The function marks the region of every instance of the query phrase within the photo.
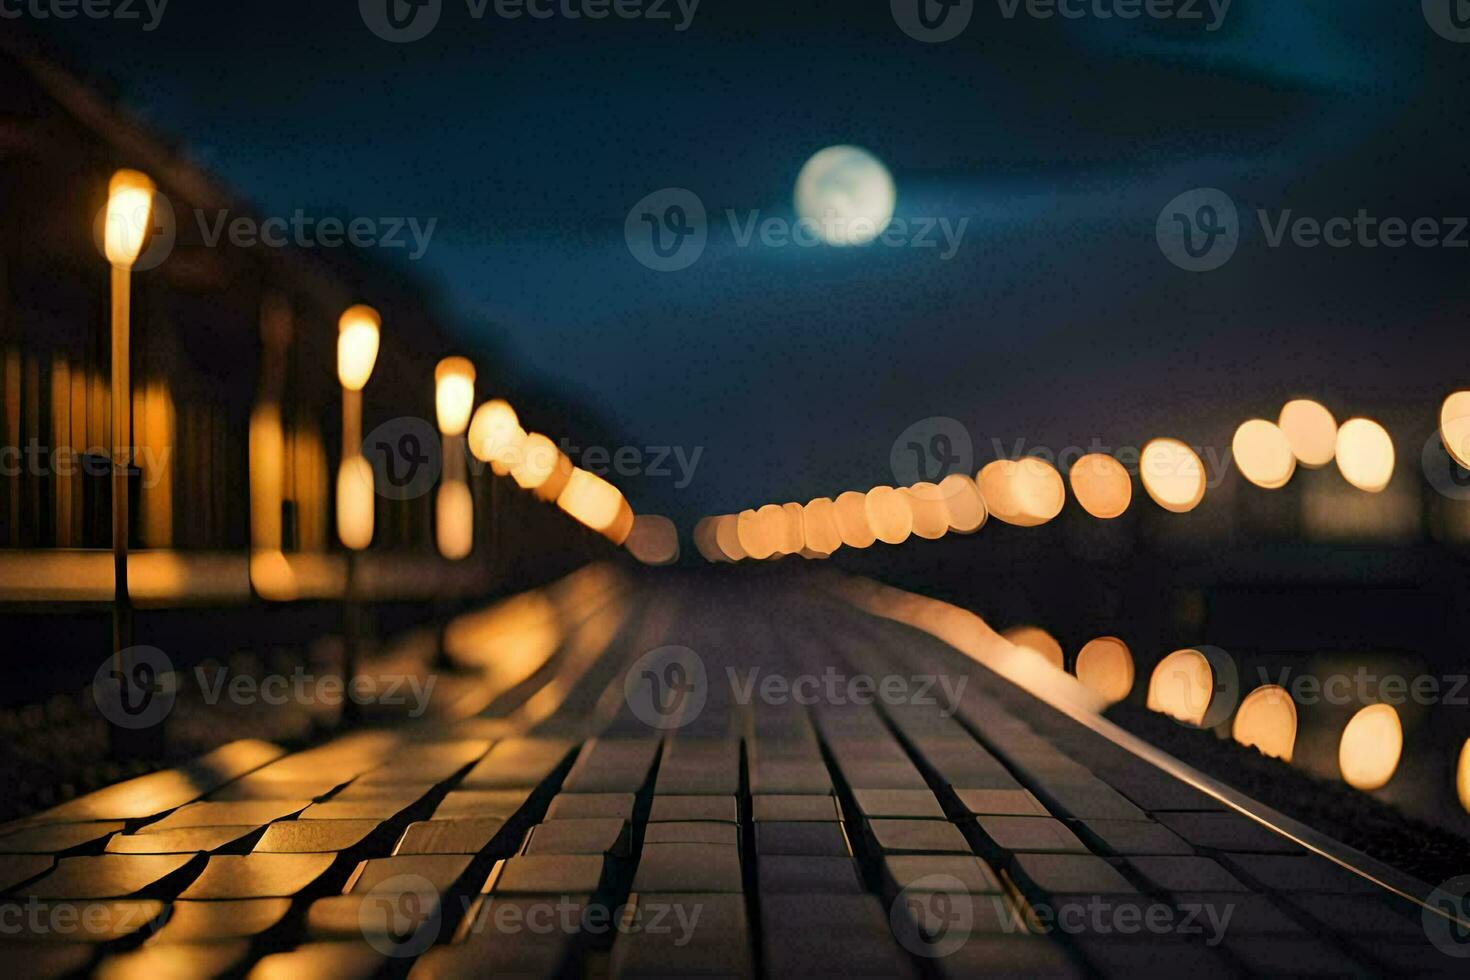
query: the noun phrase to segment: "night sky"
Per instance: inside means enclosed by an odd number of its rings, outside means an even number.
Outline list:
[[[1155,435],[1223,441],[1242,418],[1274,415],[1288,396],[1318,396],[1342,417],[1388,404],[1422,403],[1427,413],[1466,378],[1470,229],[1455,248],[1271,247],[1256,215],[1441,218],[1467,214],[1469,47],[1431,31],[1418,0],[1236,0],[1216,31],[1199,22],[1006,17],[1001,0],[979,0],[962,36],[940,45],[911,40],[879,0],[702,0],[687,31],[667,21],[472,19],[463,0],[445,0],[440,25],[424,40],[395,46],[369,32],[356,3],[172,1],[155,31],[117,20],[52,22],[43,35],[84,76],[111,81],[124,102],[265,213],[439,219],[425,256],[411,267],[441,293],[456,330],[593,407],[629,445],[702,452],[689,487],[670,477],[617,478],[638,510],[666,512],[687,524],[704,514],[891,482],[890,447],[901,430],[929,416],[954,416],[973,434],[977,464],[1004,446],[1137,445]],[[838,142],[864,146],[887,164],[897,181],[900,219],[969,221],[956,254],[918,248],[739,246],[725,210],[791,219],[795,175],[812,152]],[[709,248],[692,268],[660,274],[639,264],[625,245],[624,222],[634,202],[666,186],[693,190],[710,213]],[[1235,257],[1213,272],[1184,272],[1160,253],[1154,223],[1172,197],[1197,187],[1220,187],[1239,207],[1242,229]]]

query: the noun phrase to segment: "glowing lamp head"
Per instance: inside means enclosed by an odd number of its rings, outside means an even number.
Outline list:
[[[125,169],[117,172],[110,181],[104,237],[105,253],[109,262],[117,268],[130,269],[139,257],[152,222],[153,201],[156,188],[151,179],[141,172]]]
[[[447,436],[457,436],[465,433],[473,410],[475,371],[473,364],[464,357],[448,357],[439,362],[435,371],[436,389],[436,405],[438,424],[441,433]]]
[[[612,484],[591,473],[576,467],[572,473],[565,488],[557,500],[558,507],[588,528],[603,534],[612,532],[619,524],[625,508],[625,502],[620,492]]]
[[[513,471],[522,461],[521,457],[527,441],[527,435],[520,425],[516,411],[504,400],[495,399],[478,406],[470,423],[468,440],[470,451],[479,461],[491,463],[494,473],[502,476]],[[549,470],[552,460],[543,460],[542,464]]]
[[[358,305],[350,308],[343,313],[339,321],[339,332],[337,362],[339,381],[346,390],[359,391],[364,388],[374,368],[379,349],[381,318],[377,311],[366,305]]]

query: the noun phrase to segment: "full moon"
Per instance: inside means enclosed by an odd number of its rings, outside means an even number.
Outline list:
[[[799,219],[813,228],[823,241],[834,246],[863,245],[878,237],[892,221],[896,202],[895,184],[888,170],[874,155],[858,147],[840,144],[819,151],[803,167],[798,176],[795,189],[795,207]]]

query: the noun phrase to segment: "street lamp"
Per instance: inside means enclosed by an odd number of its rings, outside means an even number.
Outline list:
[[[347,310],[340,316],[336,371],[343,390],[342,459],[337,478],[336,509],[338,538],[347,551],[343,598],[344,642],[342,672],[344,686],[350,687],[356,675],[360,627],[357,597],[357,554],[371,544],[374,528],[374,477],[372,467],[361,452],[362,432],[362,391],[371,375],[378,355],[382,320],[378,312],[369,306],[357,305]],[[355,718],[355,700],[348,695],[343,701],[343,720]]]
[[[438,426],[443,437],[444,477],[436,498],[436,543],[441,556],[452,561],[462,560],[471,552],[473,539],[473,500],[467,484],[462,441],[469,425],[474,403],[475,368],[467,358],[447,357],[437,365],[435,375],[436,386],[435,397]]]
[[[111,268],[111,424],[113,440],[112,479],[114,578],[114,670],[118,676],[130,676],[127,651],[132,645],[132,620],[128,581],[129,477],[131,462],[130,302],[132,269],[141,252],[151,224],[155,185],[144,173],[127,169],[117,171],[110,181],[104,233],[104,251]]]

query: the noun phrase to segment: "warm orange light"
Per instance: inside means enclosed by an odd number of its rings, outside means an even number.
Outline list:
[[[1252,691],[1239,706],[1232,727],[1232,735],[1235,741],[1244,746],[1255,746],[1262,754],[1291,762],[1298,728],[1298,715],[1293,699],[1285,689],[1276,685],[1265,685]]]
[[[1344,478],[1358,489],[1373,493],[1382,492],[1392,479],[1395,462],[1395,450],[1390,436],[1379,423],[1363,418],[1353,418],[1344,423],[1338,432],[1336,450],[1337,465]]]
[[[439,486],[436,498],[436,542],[440,556],[452,561],[462,560],[471,553],[473,542],[473,499],[467,484],[457,481],[448,481]]]
[[[1238,469],[1249,482],[1264,489],[1279,489],[1288,483],[1295,472],[1297,461],[1291,442],[1283,430],[1271,422],[1261,419],[1252,419],[1239,426],[1232,441],[1232,451]]]
[[[1214,686],[1213,671],[1206,657],[1194,649],[1183,649],[1171,653],[1160,662],[1151,676],[1146,705],[1148,709],[1166,714],[1180,721],[1197,726],[1201,724],[1208,709]]]
[[[691,536],[697,550],[704,559],[711,563],[723,562],[727,559],[719,549],[715,536],[717,517],[705,517],[696,523]],[[635,521],[635,531],[634,536],[630,538],[630,543],[637,538],[637,524]]]
[[[1184,513],[1195,509],[1202,501],[1206,491],[1206,478],[1203,463],[1193,449],[1182,442],[1168,437],[1150,441],[1144,448],[1140,457],[1140,476],[1145,489],[1154,502],[1164,509],[1176,513]]]
[[[1442,440],[1446,450],[1453,459],[1462,467],[1470,469],[1470,390],[1455,392],[1444,400],[1440,414],[1440,431]]]
[[[1116,637],[1106,636],[1089,641],[1078,653],[1075,668],[1077,679],[1111,703],[1121,702],[1131,693],[1135,680],[1135,668],[1130,649],[1122,640]]]
[[[779,527],[778,551],[784,555],[796,555],[805,550],[805,540],[802,505],[795,503],[788,503],[781,506],[782,518]]]
[[[715,542],[721,553],[731,562],[737,562],[742,561],[749,557],[740,542],[738,534],[738,525],[739,519],[737,515],[722,515],[715,520]]]
[[[922,482],[902,490],[912,511],[913,535],[926,540],[939,540],[949,531],[949,515],[945,500],[939,487],[932,483]]]
[[[359,391],[364,388],[374,369],[380,346],[381,317],[371,306],[357,305],[346,310],[339,319],[339,332],[337,352],[337,370],[340,383],[347,391]]]
[[[907,498],[893,487],[881,486],[872,489],[865,495],[865,511],[868,523],[877,539],[892,545],[902,544],[913,534],[913,514]]]
[[[545,484],[555,473],[561,458],[561,452],[548,437],[538,433],[524,434],[509,473],[520,488],[527,490],[535,490]],[[476,425],[485,406],[481,406],[471,424],[470,431],[470,441],[472,448],[475,443]],[[492,436],[488,441],[493,445],[497,438]],[[476,458],[482,458],[476,453]]]
[[[1064,652],[1059,642],[1045,630],[1032,626],[1020,626],[1003,631],[1001,635],[1013,644],[1036,654],[1058,669],[1064,669]]]
[[[494,474],[503,476],[513,472],[523,461],[523,456],[528,450],[528,435],[522,428],[515,410],[504,400],[494,399],[479,406],[475,411],[469,426],[467,441],[471,453],[480,461],[490,463]],[[556,448],[552,445],[552,454],[541,459],[532,465],[529,475],[543,474],[549,477],[555,462]]]
[[[1127,471],[1119,461],[1107,454],[1089,454],[1080,458],[1072,466],[1069,477],[1073,493],[1084,510],[1093,517],[1105,520],[1115,519],[1125,513],[1131,504],[1132,494],[1132,481]]]
[[[976,481],[989,513],[1005,523],[1023,527],[1035,527],[1049,522],[1059,514],[1065,502],[1065,488],[1060,475],[1048,462],[1035,457],[1027,457],[1020,460],[997,460],[988,464],[979,472]]]
[[[1456,787],[1459,801],[1463,809],[1470,813],[1470,739],[1466,740],[1460,751],[1457,767],[1456,778]]]
[[[261,404],[253,411],[249,423],[250,527],[252,548],[279,551],[282,544],[282,505],[284,490],[285,445],[279,410],[274,404]]]
[[[1396,770],[1402,754],[1403,744],[1402,726],[1397,712],[1390,704],[1376,704],[1365,707],[1356,713],[1345,728],[1339,745],[1338,762],[1344,781],[1355,788],[1365,791],[1376,790],[1389,782]]]
[[[338,536],[343,545],[352,550],[363,550],[369,546],[373,537],[375,500],[373,471],[368,461],[359,454],[343,460],[337,474],[336,503]]]
[[[1284,404],[1277,423],[1288,439],[1295,457],[1301,465],[1314,469],[1326,466],[1335,456],[1338,426],[1335,418],[1326,407],[1312,400],[1298,399]]]
[[[983,526],[988,516],[985,502],[973,479],[964,473],[955,473],[944,478],[939,485],[939,491],[944,501],[950,530],[960,534],[973,534]]]
[[[845,545],[859,550],[871,547],[877,539],[867,515],[865,494],[855,491],[848,491],[839,495],[834,502],[834,510],[839,532]]]
[[[828,498],[817,498],[805,504],[802,515],[803,533],[807,550],[824,555],[830,555],[843,545],[842,538],[838,527],[834,502]]]
[[[156,189],[151,179],[141,172],[123,169],[116,172],[110,182],[104,233],[104,251],[109,262],[115,267],[130,270],[141,252],[152,222],[152,209]]]
[[[634,520],[632,530],[624,546],[637,560],[646,565],[665,566],[677,561],[680,552],[678,531],[672,521],[660,515],[640,515]]]
[[[625,504],[621,493],[611,484],[597,476],[580,468],[573,468],[566,487],[557,499],[557,506],[586,527],[604,534],[614,531],[623,515]]]
[[[436,407],[439,430],[446,436],[457,436],[466,432],[474,402],[475,367],[468,359],[461,357],[449,357],[440,361],[435,370],[436,394]]]

